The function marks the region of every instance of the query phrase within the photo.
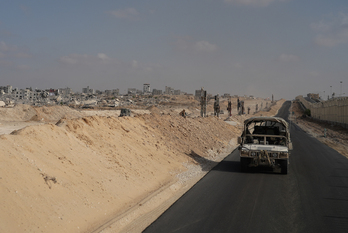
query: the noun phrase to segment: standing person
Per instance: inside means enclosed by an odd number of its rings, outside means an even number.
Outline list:
[[[201,103],[200,101],[201,107],[201,117],[206,117],[206,113],[207,99],[207,92],[201,88],[201,101],[200,99]]]
[[[245,114],[244,101],[240,101],[240,109],[239,107],[240,110],[238,112],[239,115],[241,115]]]
[[[214,116],[215,116],[219,117],[220,111],[219,98],[219,94],[215,96],[214,109]]]
[[[228,102],[228,106],[227,109],[229,113],[229,116],[232,116],[231,111],[232,111],[232,107],[231,98]]]

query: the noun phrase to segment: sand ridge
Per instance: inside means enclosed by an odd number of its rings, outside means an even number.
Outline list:
[[[90,230],[125,208],[130,208],[148,195],[175,178],[175,174],[185,170],[183,163],[196,162],[189,156],[192,152],[203,157],[207,155],[207,149],[215,150],[228,143],[231,138],[235,136],[236,131],[233,127],[214,117],[190,119],[178,116],[162,115],[147,115],[132,117],[117,118],[113,117],[93,116],[74,119],[64,119],[57,124],[48,124],[36,126],[30,126],[7,135],[0,136],[1,155],[0,159],[1,195],[0,205],[2,210],[0,214],[0,232],[85,232]]]
[[[142,216],[160,201],[170,200],[172,195],[177,195],[209,170],[210,165],[226,156],[235,145],[230,141],[240,135],[241,122],[252,115],[233,115],[232,119],[240,124],[233,126],[223,121],[224,117],[218,118],[211,116],[205,118],[197,117],[196,106],[190,108],[191,116],[183,118],[178,113],[182,106],[178,108],[163,109],[155,107],[134,110],[133,117],[117,117],[120,110],[94,111],[80,111],[62,106],[54,107],[32,107],[24,105],[9,109],[0,109],[1,130],[7,126],[16,131],[0,136],[0,145],[2,149],[0,153],[0,204],[0,232],[91,232],[107,222],[120,216],[124,216],[116,227],[113,232],[118,232],[127,228],[127,224],[137,218],[136,213]],[[124,215],[129,210],[134,210],[130,215]],[[145,202],[152,195],[157,196],[156,200],[152,198]]]

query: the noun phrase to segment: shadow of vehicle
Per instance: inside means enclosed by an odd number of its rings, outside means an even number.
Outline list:
[[[192,158],[195,162],[201,166],[202,170],[203,171],[207,171],[212,170],[210,169],[218,164],[219,163],[214,161],[204,158],[206,157],[201,156],[192,150],[191,149],[191,153],[187,154],[190,158]]]

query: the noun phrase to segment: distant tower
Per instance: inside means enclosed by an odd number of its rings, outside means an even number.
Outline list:
[[[151,93],[150,84],[143,84],[143,91],[144,95],[146,93]]]

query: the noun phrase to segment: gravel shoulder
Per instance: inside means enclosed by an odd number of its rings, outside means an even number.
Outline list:
[[[308,117],[304,117],[304,112],[299,103],[295,102],[292,105],[292,111],[295,114],[290,116],[290,119],[295,123],[303,130],[309,134],[316,138],[323,143],[334,149],[341,154],[348,158],[348,130],[340,126],[337,126],[330,124],[314,120]]]

